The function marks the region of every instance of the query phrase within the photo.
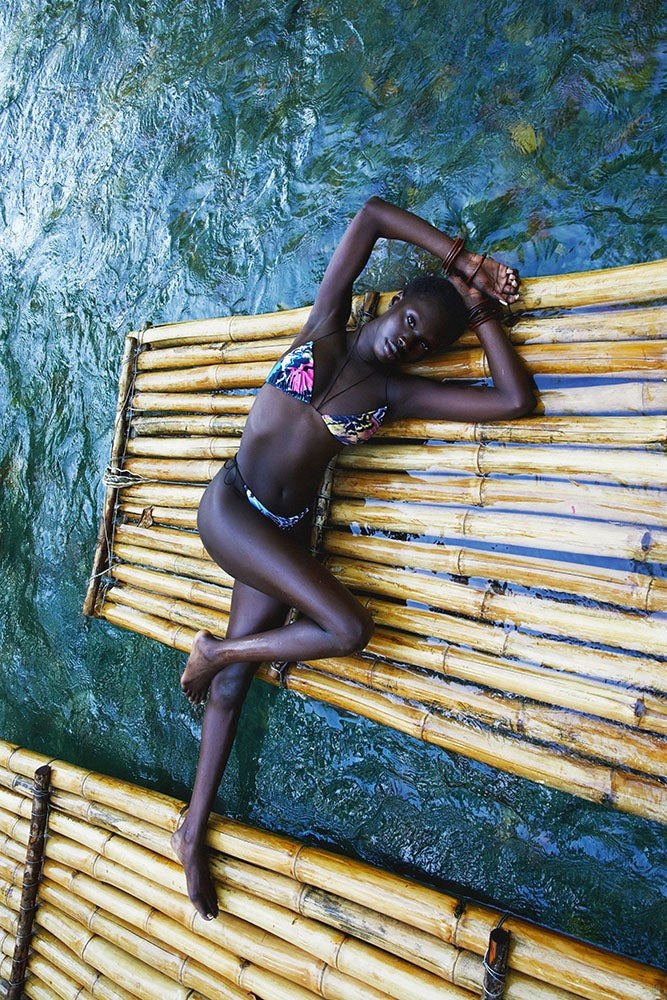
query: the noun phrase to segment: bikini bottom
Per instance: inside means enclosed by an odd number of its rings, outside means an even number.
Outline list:
[[[280,516],[269,510],[252,492],[247,485],[239,469],[235,455],[224,463],[224,468],[227,470],[224,477],[225,484],[236,486],[240,483],[242,493],[257,510],[274,523],[282,530],[286,531],[295,527],[309,511],[309,506],[298,514],[287,517]]]

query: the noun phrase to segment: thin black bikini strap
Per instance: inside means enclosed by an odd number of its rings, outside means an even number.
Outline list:
[[[357,344],[361,331],[361,327],[358,328],[353,345],[338,370],[329,381],[328,385],[323,397],[316,406],[311,402],[311,404],[316,411],[321,413],[321,408],[329,402],[334,399],[370,378],[375,373],[373,368],[364,376],[351,384],[336,392],[332,393],[329,390],[333,387],[340,377],[352,357],[352,354]],[[324,335],[329,336],[330,334]]]

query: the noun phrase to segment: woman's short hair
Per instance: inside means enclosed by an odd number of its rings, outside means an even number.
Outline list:
[[[438,275],[421,275],[407,282],[403,290],[405,296],[420,298],[429,298],[437,301],[447,316],[447,343],[452,343],[462,335],[466,327],[468,311],[459,293],[447,279]]]

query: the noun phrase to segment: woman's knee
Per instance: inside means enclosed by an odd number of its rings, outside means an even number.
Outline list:
[[[216,704],[220,709],[234,710],[240,708],[244,700],[258,666],[245,663],[238,664],[231,664],[216,674],[211,683],[209,701]]]
[[[344,627],[340,629],[338,633],[340,637],[341,647],[337,655],[344,656],[363,650],[371,639],[375,626],[372,616],[366,609],[360,606],[357,613],[346,621]]]

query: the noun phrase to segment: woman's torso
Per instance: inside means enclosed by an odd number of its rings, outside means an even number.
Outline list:
[[[346,443],[370,437],[385,417],[386,409],[387,373],[359,357],[355,351],[356,334],[337,331],[308,341],[301,334],[272,372],[274,384],[266,383],[262,386],[247,419],[238,455],[239,468],[253,492],[275,513],[288,516],[311,504],[328,462]],[[343,421],[331,419],[332,415],[343,415]],[[329,418],[329,427],[323,417]]]

